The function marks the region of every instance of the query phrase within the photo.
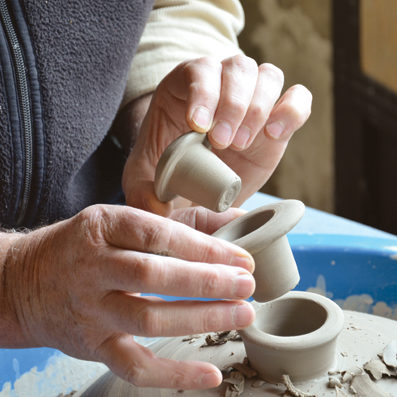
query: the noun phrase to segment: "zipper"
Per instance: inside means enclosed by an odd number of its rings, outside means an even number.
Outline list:
[[[24,159],[24,171],[22,195],[20,202],[18,211],[17,226],[21,226],[26,214],[27,209],[31,193],[31,189],[33,166],[33,139],[32,116],[32,111],[28,83],[27,71],[21,47],[7,4],[7,0],[0,0],[0,17],[3,24],[12,57],[15,75],[21,122],[21,126],[23,133]]]

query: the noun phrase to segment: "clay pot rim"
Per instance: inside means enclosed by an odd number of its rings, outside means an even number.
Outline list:
[[[178,162],[192,144],[201,143],[206,147],[211,147],[206,137],[207,137],[205,133],[195,133],[189,132],[184,134],[172,142],[165,150],[161,156],[156,168],[154,185],[155,187],[155,192],[160,201],[165,202],[171,201],[173,199],[178,196],[175,194],[171,194],[167,191],[167,187],[175,167]],[[178,150],[174,150],[176,146],[178,146]]]
[[[344,321],[344,315],[342,309],[333,301],[325,297],[315,293],[300,291],[291,291],[286,294],[272,301],[264,304],[269,304],[273,302],[283,300],[306,300],[316,303],[324,308],[327,313],[327,317],[323,325],[317,329],[306,334],[294,336],[277,336],[258,330],[254,323],[239,332],[243,338],[259,346],[263,346],[270,350],[297,351],[301,351],[303,346],[305,350],[329,343],[336,338],[343,329]],[[263,304],[255,304],[254,306],[257,312],[260,311]]]
[[[213,236],[223,238],[221,237],[227,230],[235,228],[239,224],[245,222],[263,212],[273,211],[271,218],[260,227],[245,235],[231,242],[247,250],[252,254],[259,252],[268,247],[269,245],[285,235],[295,226],[304,215],[305,207],[301,201],[289,199],[291,200],[285,200],[260,207],[237,218],[227,224],[216,231]]]

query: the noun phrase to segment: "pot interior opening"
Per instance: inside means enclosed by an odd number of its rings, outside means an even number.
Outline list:
[[[228,241],[233,241],[243,237],[253,232],[264,225],[274,216],[275,212],[274,210],[264,210],[251,216],[245,217],[238,222],[234,223],[233,228],[227,228],[218,235],[216,236]]]
[[[272,302],[265,304],[258,313],[254,325],[260,330],[264,332],[275,336],[286,337],[304,335],[313,332],[323,326],[327,319],[327,311],[323,306],[316,302],[308,299],[298,298],[291,298]]]

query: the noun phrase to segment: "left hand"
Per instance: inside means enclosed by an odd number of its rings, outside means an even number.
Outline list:
[[[305,123],[310,114],[312,97],[310,92],[302,85],[293,85],[279,98],[283,84],[283,72],[273,65],[264,63],[258,66],[254,60],[244,55],[237,55],[220,62],[208,57],[188,61],[179,65],[164,78],[154,93],[149,109],[143,121],[139,135],[126,163],[123,176],[123,186],[127,204],[136,207],[167,216],[174,207],[173,203],[162,203],[155,197],[153,182],[156,165],[165,148],[177,137],[191,130],[208,134],[215,153],[242,178],[242,189],[235,205],[239,205],[255,192],[267,181],[279,162],[293,133]],[[192,204],[185,200],[184,205]]]

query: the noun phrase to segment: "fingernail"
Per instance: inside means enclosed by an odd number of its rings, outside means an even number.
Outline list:
[[[236,298],[240,299],[244,299],[249,298],[252,294],[254,290],[255,286],[255,282],[253,277],[251,274],[247,273],[241,273],[234,279],[233,284],[233,296]]]
[[[193,113],[192,120],[193,122],[199,130],[203,132],[207,132],[209,129],[211,125],[211,115],[209,111],[206,107],[201,106],[197,106],[199,107],[196,107]]]
[[[233,141],[233,145],[241,149],[245,149],[249,140],[251,136],[251,130],[247,127],[243,125],[238,128],[238,129]]]
[[[223,121],[219,121],[215,126],[211,134],[212,139],[221,146],[228,146],[231,142],[233,132],[229,123]]]
[[[199,383],[204,387],[205,385],[205,388],[210,388],[215,387],[219,385],[221,381],[221,379],[220,375],[216,372],[212,371],[214,372],[208,372],[203,374],[201,378]]]
[[[280,122],[274,122],[266,126],[266,129],[269,135],[275,139],[279,139],[282,134],[284,130],[284,127],[282,123]]]
[[[232,314],[233,324],[234,322],[234,327],[237,329],[241,329],[246,327],[250,325],[253,321],[255,317],[253,310],[250,304],[248,303],[243,303],[234,307]]]
[[[241,267],[246,269],[252,273],[254,271],[255,267],[255,263],[253,258],[249,255],[235,255],[232,260],[231,266]]]

